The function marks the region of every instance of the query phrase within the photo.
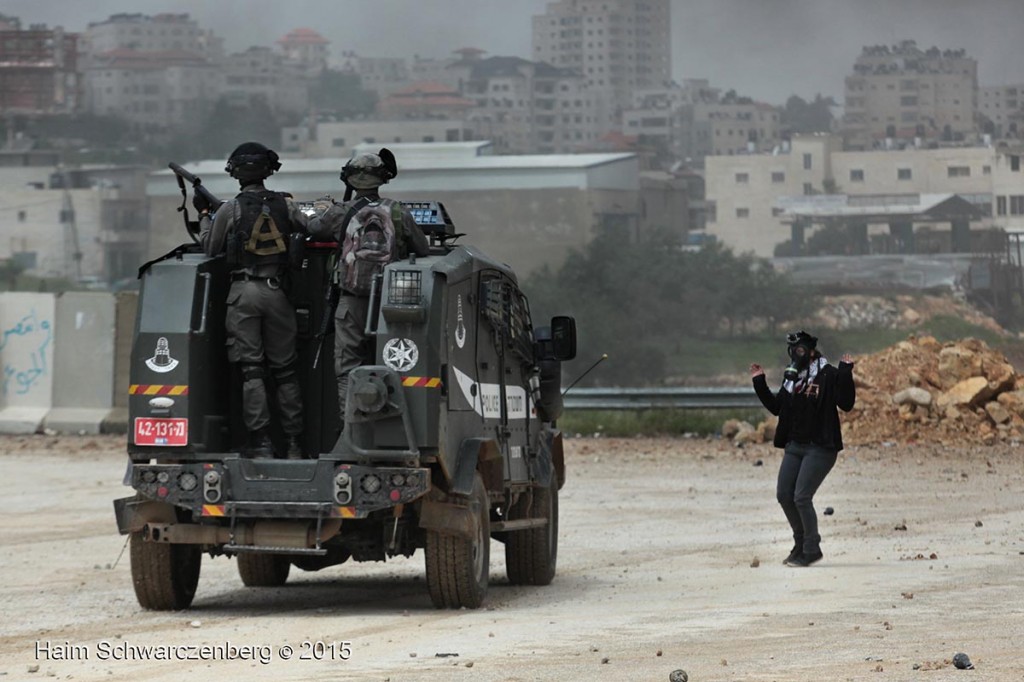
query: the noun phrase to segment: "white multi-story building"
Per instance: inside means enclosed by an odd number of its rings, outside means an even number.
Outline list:
[[[80,40],[80,49],[86,64],[93,55],[120,49],[128,49],[140,52],[159,53],[183,51],[197,55],[211,62],[219,62],[224,55],[223,39],[202,28],[187,14],[164,13],[151,16],[138,13],[113,14],[105,21],[89,23]]]
[[[300,66],[268,47],[253,46],[244,52],[229,55],[225,61],[223,70],[224,82],[220,96],[225,97],[232,103],[243,105],[256,98],[264,100],[273,112],[300,113],[308,110],[310,84],[305,72]]]
[[[411,81],[408,63],[404,58],[384,57],[369,57],[361,56],[353,51],[346,51],[341,54],[336,66],[340,71],[357,75],[363,89],[375,91],[380,99],[408,85]]]
[[[598,138],[599,122],[594,110],[594,99],[581,74],[573,69],[557,68],[543,62],[533,62],[516,57],[491,57],[460,62],[451,69],[463,72],[463,96],[476,103],[469,115],[475,138],[492,140],[498,153],[565,153],[590,148]]]
[[[854,74],[845,78],[845,112],[843,124],[849,149],[871,149],[881,146],[886,138],[896,139],[922,138],[949,141],[962,140],[974,132],[977,89],[977,62],[960,50],[941,50],[934,47],[922,52],[911,39],[894,46],[865,46],[854,64]]]
[[[312,126],[284,127],[282,131],[281,153],[304,158],[349,158],[352,149],[360,144],[375,144],[386,146],[397,144],[421,143],[458,142],[471,139],[472,135],[467,122],[462,120],[442,119],[407,119],[403,120],[358,120],[335,122],[319,122]]]
[[[295,28],[277,42],[287,60],[299,68],[306,75],[314,77],[320,74],[327,66],[329,54],[329,41],[314,30],[307,28]]]
[[[982,120],[982,132],[991,135],[996,139],[1010,138],[1019,139],[1024,131],[1024,84],[978,87],[978,113]]]
[[[793,219],[786,211],[805,196],[824,203],[856,204],[867,209],[871,206],[882,207],[918,203],[923,195],[956,195],[975,206],[980,214],[993,213],[994,173],[997,153],[990,147],[959,147],[932,149],[907,148],[902,150],[843,152],[840,137],[829,135],[797,135],[777,153],[707,157],[705,163],[708,212],[707,233],[740,252],[753,251],[757,256],[772,257],[776,246],[793,238]],[[879,223],[878,227],[868,226],[869,231],[888,230],[889,224]],[[827,195],[835,199],[822,199],[819,195]]]
[[[583,76],[585,84],[599,103],[601,133],[618,129],[621,122],[620,112],[631,106],[633,92],[638,89],[664,87],[671,81],[670,0],[558,0],[548,3],[545,14],[533,16],[533,59],[577,71]]]
[[[661,146],[679,158],[702,158],[707,155],[724,155],[771,150],[780,144],[780,113],[777,107],[737,95],[733,90],[722,95],[720,88],[712,88],[706,79],[695,79],[665,88],[641,90],[634,93],[634,106],[623,114],[622,133],[640,138],[641,145],[648,148],[652,145]]]

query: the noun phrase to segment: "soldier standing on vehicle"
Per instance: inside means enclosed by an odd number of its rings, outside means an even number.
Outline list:
[[[787,350],[791,361],[784,373],[784,382],[776,395],[769,390],[762,365],[750,364],[750,371],[755,391],[763,406],[779,419],[774,439],[774,447],[785,448],[777,484],[777,498],[791,526],[795,543],[791,552],[783,563],[790,566],[806,567],[822,559],[816,513],[812,501],[815,493],[836,462],[838,453],[843,447],[840,421],[837,408],[849,412],[855,404],[852,355],[844,354],[838,368],[832,366],[816,349],[817,338],[801,330],[787,336]]]
[[[369,310],[369,297],[373,279],[388,263],[408,257],[410,252],[420,256],[430,255],[428,241],[410,213],[399,202],[379,196],[379,187],[397,175],[397,165],[391,150],[381,149],[378,154],[364,153],[349,160],[342,168],[340,178],[346,186],[345,203],[332,203],[324,213],[309,220],[309,233],[316,238],[332,238],[340,245],[334,279],[341,292],[334,315],[335,323],[334,363],[337,380],[341,422],[344,427],[346,398],[349,372],[360,365],[372,363],[375,351],[371,339],[365,332]]]
[[[207,256],[226,254],[231,281],[227,302],[226,329],[229,362],[239,364],[242,375],[242,411],[249,438],[243,454],[253,457],[274,457],[269,431],[270,415],[265,380],[269,369],[275,381],[282,428],[288,439],[288,459],[302,458],[301,436],[303,429],[302,402],[297,373],[296,337],[297,333],[295,313],[284,291],[288,266],[288,247],[292,233],[305,233],[306,218],[285,195],[267,189],[262,182],[281,166],[276,153],[258,142],[247,142],[237,147],[229,157],[225,170],[240,183],[241,191],[235,198],[213,208],[199,193],[193,196],[193,204],[200,213],[200,240]],[[209,217],[210,209],[215,209],[214,220]]]

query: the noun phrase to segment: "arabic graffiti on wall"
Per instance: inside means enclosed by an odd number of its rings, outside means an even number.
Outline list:
[[[52,325],[50,320],[40,319],[34,307],[31,312],[13,324],[0,330],[0,360],[3,364],[2,389],[2,396],[27,395],[49,372],[47,353],[52,339]]]

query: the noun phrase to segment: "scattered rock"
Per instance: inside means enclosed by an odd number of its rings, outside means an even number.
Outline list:
[[[688,682],[688,676],[687,672],[681,669],[678,669],[671,672],[669,676],[669,682]]]
[[[603,657],[601,660],[601,664],[608,664],[610,660],[608,657]]]
[[[830,506],[829,506],[824,509],[823,514],[827,516],[830,516],[834,514],[834,509]]]
[[[962,652],[960,653],[956,653],[953,658],[953,664],[957,669],[966,670],[974,669],[974,665],[970,660],[967,654]]]
[[[974,523],[975,527],[983,527],[983,525],[982,521],[978,520]]]
[[[31,673],[35,673],[39,671],[40,667],[37,663],[32,665],[28,665],[27,672]]]
[[[916,387],[909,387],[895,393],[892,397],[893,402],[899,405],[909,404],[928,408],[932,403],[932,394],[928,391],[922,388]]]
[[[901,522],[903,523],[897,524],[894,528],[894,530],[899,531],[905,531],[907,530],[907,526],[905,522]]]
[[[193,628],[200,628],[202,625],[201,621],[197,620],[193,620],[188,624]]]
[[[750,567],[755,568],[759,567],[760,563],[759,558],[755,556],[752,561],[750,565]]]

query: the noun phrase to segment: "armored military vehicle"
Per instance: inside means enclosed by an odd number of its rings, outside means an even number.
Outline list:
[[[491,538],[503,542],[510,583],[546,586],[555,576],[558,538],[558,492],[566,477],[561,435],[554,425],[561,411],[560,361],[574,357],[576,332],[573,318],[559,316],[536,328],[513,270],[470,246],[456,245],[454,225],[441,203],[411,202],[406,204],[431,242],[430,255],[388,264],[373,289],[368,327],[376,341],[376,363],[351,372],[342,432],[330,340],[318,344],[317,331],[330,310],[323,294],[338,249],[334,243],[306,243],[301,265],[292,269],[289,292],[298,318],[301,383],[305,408],[305,459],[249,459],[238,454],[245,436],[240,415],[240,376],[226,358],[224,322],[228,277],[223,257],[207,258],[197,244],[186,244],[143,268],[131,368],[127,482],[137,494],[114,501],[119,531],[130,536],[131,571],[136,595],[142,607],[159,610],[188,608],[196,592],[202,555],[235,557],[242,582],[248,586],[284,585],[292,567],[312,572],[348,561],[379,561],[424,550],[427,587],[437,608],[475,608],[483,604],[488,587]],[[284,451],[283,435],[276,434],[277,450]]]

